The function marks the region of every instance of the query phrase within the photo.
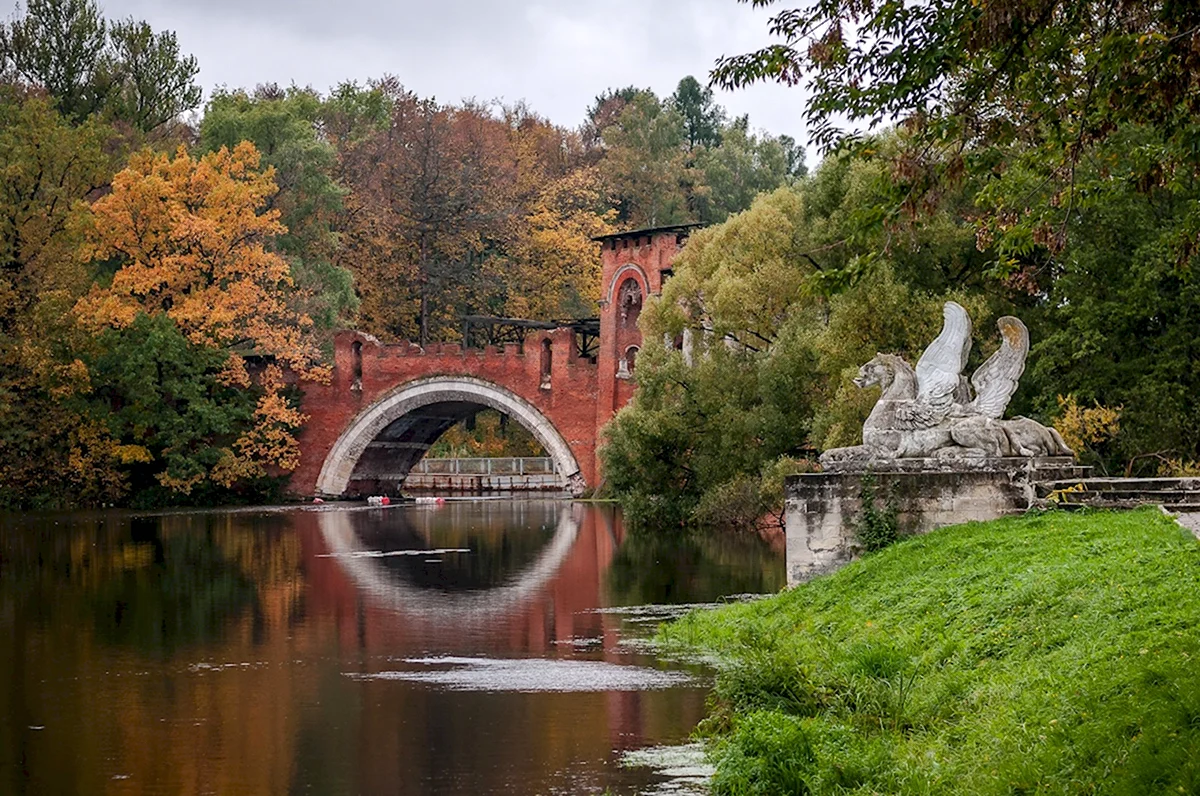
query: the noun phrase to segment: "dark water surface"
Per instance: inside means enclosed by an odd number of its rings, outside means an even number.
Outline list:
[[[676,785],[651,769],[621,766],[626,751],[684,742],[704,711],[708,674],[695,665],[657,659],[643,642],[667,610],[635,606],[712,602],[728,595],[777,591],[784,582],[781,554],[756,538],[714,535],[680,540],[627,535],[613,509],[552,501],[488,501],[371,509],[334,508],[145,514],[121,512],[0,516],[0,794],[283,794],[540,794],[672,792]]]

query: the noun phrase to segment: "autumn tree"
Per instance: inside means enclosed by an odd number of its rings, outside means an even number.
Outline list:
[[[109,179],[109,162],[103,150],[105,132],[92,122],[74,128],[56,113],[47,97],[9,86],[0,88],[0,485],[0,505],[58,505],[75,500],[100,502],[115,499],[122,491],[121,479],[114,466],[115,444],[103,424],[89,419],[82,403],[90,388],[87,370],[76,353],[88,340],[76,330],[70,308],[88,286],[88,274],[74,253],[80,243],[78,224],[82,200]]]
[[[263,474],[265,467],[294,468],[299,459],[294,433],[304,419],[285,398],[281,364],[310,379],[326,375],[311,337],[312,320],[292,309],[288,294],[293,284],[286,260],[269,249],[269,240],[283,231],[276,211],[263,210],[275,188],[272,169],[259,170],[260,156],[253,145],[245,141],[232,150],[222,149],[195,160],[182,147],[174,158],[146,151],[135,156],[127,168],[113,177],[112,192],[92,205],[82,256],[93,262],[117,266],[107,287],[95,287],[75,308],[83,322],[95,330],[129,328],[140,315],[167,316],[190,343],[226,353],[220,383],[251,388],[245,357],[267,362],[255,386],[261,392],[251,425],[225,449],[219,461],[204,473],[180,478],[165,469],[158,478],[163,485],[186,492],[206,477],[224,485]]]
[[[507,247],[506,256],[496,262],[503,271],[506,315],[515,317],[549,319],[588,317],[594,314],[600,289],[600,256],[594,237],[612,233],[616,213],[607,204],[602,181],[596,167],[576,169],[545,185],[521,219],[514,225],[516,229]]]
[[[351,211],[357,218],[346,260],[358,278],[363,302],[361,312],[367,328],[390,337],[415,336],[422,342],[457,332],[463,311],[481,304],[483,266],[516,209],[511,201],[516,179],[515,158],[503,124],[479,106],[445,107],[396,87],[391,103],[392,112],[388,127],[371,135],[345,153],[347,179],[355,195]]]
[[[357,304],[350,272],[334,264],[338,247],[336,227],[340,222],[346,190],[334,179],[338,155],[319,130],[324,104],[321,96],[309,89],[281,90],[273,86],[262,86],[255,93],[219,91],[208,102],[200,128],[200,150],[207,152],[234,147],[243,140],[256,144],[264,164],[273,168],[278,191],[267,199],[266,209],[278,210],[285,231],[271,238],[270,246],[288,260],[296,288],[293,296],[299,308],[325,330],[350,323]]]

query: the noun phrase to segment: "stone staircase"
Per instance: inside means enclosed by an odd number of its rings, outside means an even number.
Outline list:
[[[1038,503],[1053,504],[1063,508],[1083,507],[1110,508],[1131,508],[1144,505],[1160,505],[1172,513],[1200,513],[1200,478],[1118,478],[1091,477],[1087,478],[1037,482],[1035,486]]]

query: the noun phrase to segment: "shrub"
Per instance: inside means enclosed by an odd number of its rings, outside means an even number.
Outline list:
[[[860,544],[866,552],[873,552],[886,548],[898,540],[899,534],[895,508],[891,500],[885,500],[881,507],[878,502],[877,483],[871,474],[863,477],[861,494],[862,514],[854,529]]]

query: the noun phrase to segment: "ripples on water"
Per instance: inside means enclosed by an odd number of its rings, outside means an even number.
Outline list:
[[[0,793],[401,793],[406,794],[693,793],[707,775],[694,746],[681,746],[703,713],[709,673],[701,664],[658,659],[646,642],[655,627],[693,604],[780,589],[784,572],[780,553],[755,538],[628,536],[612,509],[551,501],[492,501],[354,511],[340,508],[138,514],[115,512],[0,517],[0,682]]]
[[[399,671],[387,671],[351,676],[359,680],[399,680],[431,684],[458,690],[501,692],[581,692],[640,691],[668,688],[696,683],[696,678],[686,673],[675,671],[662,671],[634,665],[592,661],[539,659],[499,659],[441,656],[403,659],[403,663],[417,668]]]

